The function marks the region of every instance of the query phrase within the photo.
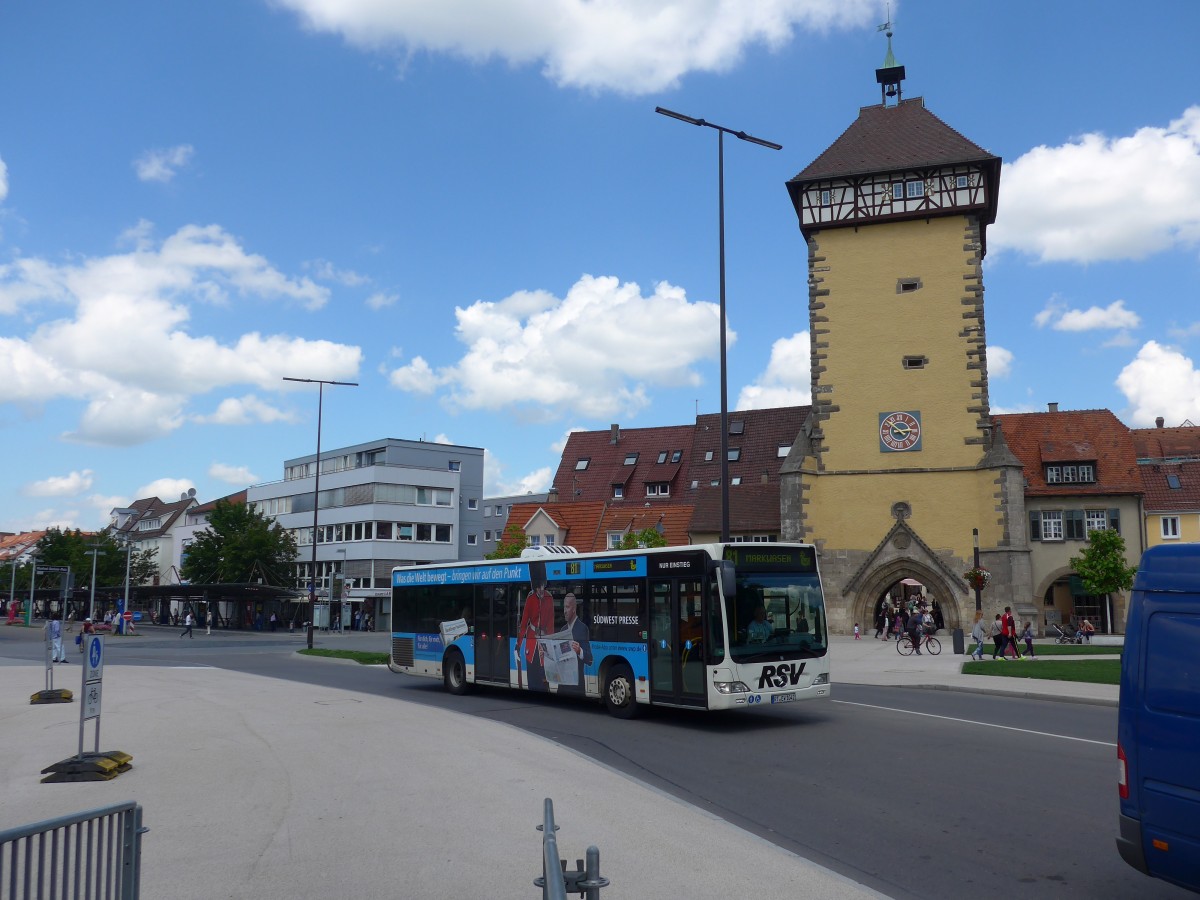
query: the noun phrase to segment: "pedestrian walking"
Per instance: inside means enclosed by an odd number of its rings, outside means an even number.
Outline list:
[[[997,655],[1000,654],[999,659],[1004,660],[1002,653],[1004,644],[1003,633],[1002,618],[1001,614],[997,613],[994,620],[989,629],[989,633],[993,640],[994,644],[992,660],[997,659]]]
[[[56,615],[48,622],[47,629],[51,645],[51,650],[52,662],[61,663],[65,663],[68,661],[63,650],[62,639],[62,626],[59,615]]]
[[[1037,659],[1034,652],[1033,641],[1032,623],[1026,622],[1021,636],[1025,643],[1027,650],[1027,656],[1031,659]]]
[[[192,614],[190,611],[186,613],[184,623],[184,630],[179,637],[187,636],[191,639],[195,639],[192,631],[194,624],[194,619]]]
[[[971,654],[974,659],[979,660],[983,660],[983,647],[987,634],[987,627],[983,619],[983,614],[981,610],[977,610],[975,614],[974,624],[971,634],[972,639],[977,643]]]
[[[854,640],[859,640],[861,639],[859,623],[855,622],[853,628]]]
[[[1015,619],[1012,614],[1010,607],[1006,606],[1004,610],[1003,623],[1003,632],[1006,644],[1006,651],[1009,646],[1013,652],[1014,659],[1020,660],[1022,657],[1019,650],[1018,635]]]

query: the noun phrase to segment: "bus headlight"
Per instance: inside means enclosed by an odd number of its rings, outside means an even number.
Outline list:
[[[715,682],[714,684],[718,692],[722,694],[728,694],[747,693],[751,690],[746,684],[740,681],[735,681],[731,682]]]
[[[822,673],[817,676],[813,682],[813,686],[818,685],[829,684],[829,673]]]

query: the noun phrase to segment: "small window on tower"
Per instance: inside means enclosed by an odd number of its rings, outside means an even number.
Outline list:
[[[901,294],[915,292],[923,287],[922,280],[918,277],[898,278],[896,285],[896,293]]]
[[[820,206],[831,206],[831,190],[820,190]]]
[[[924,181],[914,180],[906,182],[905,186],[906,190],[906,196],[909,198],[919,198],[924,196]]]
[[[926,365],[928,361],[924,356],[905,356],[902,360],[902,367],[907,370],[916,369],[923,369]]]
[[[967,175],[958,175],[956,178],[956,188],[966,188],[970,186],[970,177]]]
[[[904,199],[904,192],[905,188],[903,183],[894,183],[892,186],[892,193],[893,199]]]

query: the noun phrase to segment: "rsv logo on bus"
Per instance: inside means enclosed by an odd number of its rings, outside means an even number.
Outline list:
[[[806,663],[796,664],[765,665],[762,670],[758,684],[758,690],[774,687],[780,688],[797,685],[804,671]]]

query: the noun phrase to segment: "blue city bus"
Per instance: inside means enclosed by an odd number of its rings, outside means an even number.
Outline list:
[[[646,704],[699,709],[735,709],[829,697],[830,693],[826,612],[814,546],[803,544],[730,543],[591,553],[555,546],[525,551],[519,559],[394,568],[392,575],[392,645],[389,666],[393,672],[440,678],[450,693],[461,694],[474,685],[487,685],[597,699],[615,716],[629,718]]]

